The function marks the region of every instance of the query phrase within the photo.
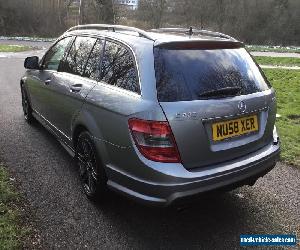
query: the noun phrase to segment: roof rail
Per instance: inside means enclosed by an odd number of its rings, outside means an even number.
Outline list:
[[[154,29],[148,30],[152,32],[165,33],[183,33],[188,35],[191,36],[195,34],[200,34],[215,37],[219,37],[228,39],[237,41],[236,40],[236,39],[228,35],[218,32],[210,31],[208,30],[198,29],[191,27],[187,29],[185,28],[164,28]]]
[[[140,37],[143,37],[150,40],[155,41],[155,39],[150,36],[149,35],[146,31],[136,28],[127,26],[119,25],[101,24],[88,24],[86,25],[81,25],[75,26],[66,31],[68,32],[78,30],[90,29],[105,30],[116,32],[117,30],[124,31],[130,31],[138,33]]]

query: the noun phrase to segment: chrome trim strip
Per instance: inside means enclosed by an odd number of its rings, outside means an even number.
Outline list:
[[[92,138],[96,140],[96,141],[100,141],[111,145],[121,149],[127,149],[132,147],[129,146],[123,146],[117,145],[108,141],[107,141],[103,139],[98,138],[92,135]]]
[[[245,116],[257,113],[264,111],[266,111],[270,108],[267,106],[256,110],[252,110],[247,112],[234,114],[218,117],[207,118],[203,118],[200,120],[204,121],[204,122],[217,120],[230,118],[234,117],[238,117]]]
[[[62,135],[70,141],[72,141],[72,139],[73,138],[69,137],[55,126],[48,120],[42,115],[38,112],[35,110],[33,110],[35,113],[47,123],[51,126],[50,128],[52,127],[56,130]],[[55,132],[54,130],[53,132]]]

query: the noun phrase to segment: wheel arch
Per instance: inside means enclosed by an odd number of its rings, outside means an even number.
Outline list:
[[[26,77],[23,77],[20,81],[20,91],[23,85],[24,89],[25,88],[27,96],[28,96],[28,100],[31,107],[32,107],[31,97],[30,93],[26,84]]]
[[[89,131],[88,132],[90,131],[86,128],[87,127],[81,124],[77,124],[72,135],[72,139],[74,148],[76,148],[77,144],[77,141],[80,134],[81,133],[85,131]]]
[[[103,139],[101,131],[92,115],[86,110],[82,110],[76,119],[72,126],[72,145],[75,150],[76,148],[76,143],[79,135],[84,131],[88,131],[91,135],[93,137],[94,143],[101,159],[103,165],[105,166],[109,161],[109,160],[104,139]]]
[[[24,75],[20,80],[20,86],[21,86],[26,83],[27,76]]]

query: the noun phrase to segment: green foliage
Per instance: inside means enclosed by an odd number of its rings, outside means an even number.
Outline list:
[[[267,69],[263,70],[276,91],[278,109],[277,113],[281,115],[281,117],[277,119],[277,126],[279,130],[279,133],[282,144],[282,159],[286,162],[293,165],[300,166],[300,70]]]
[[[32,48],[28,46],[12,45],[1,45],[0,43],[0,52],[20,52],[32,49]]]

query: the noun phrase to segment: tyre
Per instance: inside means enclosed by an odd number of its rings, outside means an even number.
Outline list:
[[[84,130],[78,137],[76,145],[76,161],[78,166],[81,183],[83,188],[84,192],[90,200],[97,201],[101,201],[105,198],[107,191],[107,178],[99,157],[92,137],[90,133]]]
[[[34,118],[32,114],[32,108],[31,108],[27,92],[25,87],[23,83],[21,86],[22,102],[22,104],[23,112],[25,120],[29,123],[32,123],[34,120]]]

